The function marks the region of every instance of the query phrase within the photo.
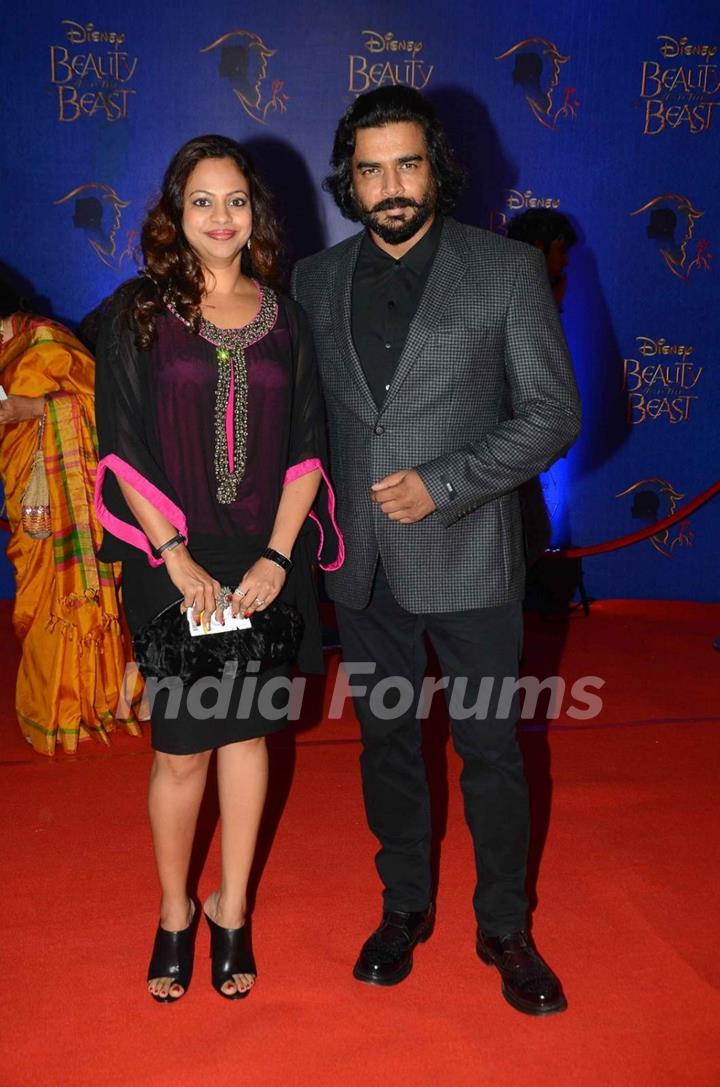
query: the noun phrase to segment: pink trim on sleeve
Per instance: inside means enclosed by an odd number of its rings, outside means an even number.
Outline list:
[[[150,543],[145,533],[140,529],[117,517],[107,509],[102,496],[103,481],[108,470],[132,486],[141,496],[145,498],[176,527],[187,543],[187,522],[184,514],[168,497],[143,476],[131,465],[115,454],[110,454],[100,460],[98,464],[95,486],[95,507],[100,523],[113,535],[144,552],[150,565],[154,567],[163,565],[163,558],[157,559],[153,556]]]
[[[333,563],[324,566],[319,560],[320,569],[330,572],[336,571],[343,565],[345,557],[344,539],[335,517],[336,500],[334,491],[328,476],[319,458],[311,458],[289,467],[286,472],[283,483],[285,485],[312,471],[319,470],[328,490],[328,510],[332,526],[338,541],[337,557]],[[324,531],[320,521],[314,512],[310,511],[309,516],[317,523],[319,535],[318,560],[320,559],[324,543]]]
[[[311,458],[289,467],[286,472],[283,482],[283,486],[312,471],[316,470],[320,470],[327,482],[327,477],[323,471],[321,461],[317,458]]]

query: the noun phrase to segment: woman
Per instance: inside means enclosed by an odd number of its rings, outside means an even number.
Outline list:
[[[137,283],[120,289],[101,325],[98,346],[97,408],[102,458],[98,470],[97,505],[106,533],[103,556],[123,559],[124,607],[133,633],[174,601],[204,620],[222,606],[221,584],[233,588],[232,609],[251,617],[280,597],[302,611],[306,632],[298,661],[306,670],[323,667],[307,537],[301,533],[321,482],[324,424],[309,330],[300,308],[270,287],[277,280],[278,234],[267,191],[239,144],[222,136],[194,138],[179,150],[167,169],[160,198],[141,231],[145,270]],[[190,855],[211,753],[216,749],[222,837],[222,880],[203,905],[211,933],[213,985],[223,998],[236,999],[248,995],[256,976],[245,923],[247,885],[267,783],[266,735],[286,724],[253,705],[251,712],[239,712],[243,681],[237,678],[230,708],[197,721],[184,690],[179,712],[166,691],[157,693],[151,714],[155,757],[150,780],[149,809],[161,893],[160,918],[148,975],[148,990],[157,1001],[174,1002],[188,988],[197,911],[186,889]],[[258,692],[281,668],[259,676]],[[332,567],[342,563],[342,545],[338,542]]]
[[[79,740],[92,736],[107,744],[117,721],[118,705],[126,705],[122,689],[130,642],[121,626],[117,595],[119,569],[95,559],[101,533],[93,508],[96,456],[93,395],[94,365],[92,357],[66,328],[43,317],[21,312],[19,300],[11,286],[0,282],[0,383],[7,397],[0,400],[0,469],[11,532],[6,553],[15,570],[17,588],[12,622],[23,647],[16,688],[16,708],[21,731],[37,752],[53,756],[58,738],[65,752],[75,754]],[[29,536],[22,524],[21,499],[27,487],[40,438],[48,484],[52,535],[40,539]],[[131,735],[140,735],[139,726],[129,707],[120,722]]]

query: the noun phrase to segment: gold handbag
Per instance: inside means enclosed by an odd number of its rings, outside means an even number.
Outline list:
[[[38,440],[37,449],[33,457],[28,485],[21,497],[21,521],[24,531],[33,539],[45,539],[51,535],[52,528],[48,486],[42,449],[45,420],[44,413],[38,424]]]

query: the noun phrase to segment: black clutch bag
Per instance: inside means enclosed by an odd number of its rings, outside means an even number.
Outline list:
[[[227,662],[237,662],[236,676],[245,673],[250,662],[259,662],[260,671],[293,661],[297,655],[304,628],[302,616],[293,606],[277,601],[262,611],[252,614],[252,627],[194,638],[190,633],[186,616],[179,611],[179,598],[142,627],[133,637],[135,658],[144,678],[164,679],[178,675],[184,686],[204,677],[222,677]]]

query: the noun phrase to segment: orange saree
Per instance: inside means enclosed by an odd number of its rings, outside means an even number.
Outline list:
[[[109,734],[120,723],[131,735],[140,735],[140,726],[124,695],[124,675],[132,651],[118,603],[119,567],[100,562],[94,555],[102,537],[93,506],[97,450],[94,413],[94,363],[91,355],[68,330],[48,319],[15,315],[16,334],[0,347],[0,382],[8,394],[36,397],[52,393],[46,405],[43,449],[50,499],[52,534],[48,539],[33,539],[22,529],[20,508],[37,442],[37,419],[0,426],[0,468],[11,531],[7,554],[16,574],[16,596],[13,617],[14,629],[23,646],[16,688],[16,709],[21,730],[37,752],[52,755],[59,740],[65,752],[75,753],[79,740],[92,736],[107,744]]]

